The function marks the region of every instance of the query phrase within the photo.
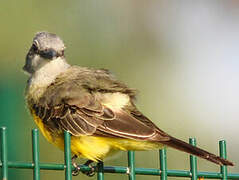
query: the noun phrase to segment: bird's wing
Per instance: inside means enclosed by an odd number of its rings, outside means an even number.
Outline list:
[[[61,131],[65,130],[70,132],[73,136],[90,135],[94,135],[98,136],[111,137],[126,138],[138,140],[165,141],[170,139],[165,133],[154,127],[152,122],[147,119],[147,121],[143,121],[141,116],[140,120],[135,114],[132,114],[122,109],[117,111],[108,107],[104,105],[95,98],[94,95],[84,92],[84,99],[72,99],[64,100],[64,103],[52,107],[48,105],[44,107],[34,106],[35,113],[42,119],[44,124],[52,131],[61,130]]]
[[[125,110],[121,110],[119,111],[115,111],[114,114],[115,118],[110,121],[106,121],[98,127],[96,132],[95,133],[96,135],[109,136],[119,137],[133,139],[138,140],[159,141],[165,141],[169,140],[169,137],[163,132],[158,129],[150,127],[145,123],[134,117],[130,114],[129,113],[124,111]]]

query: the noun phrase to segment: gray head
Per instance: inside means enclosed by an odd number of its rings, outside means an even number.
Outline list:
[[[33,42],[31,47],[27,54],[25,66],[24,65],[23,70],[31,74],[35,72],[35,71],[43,66],[47,63],[51,61],[60,57],[64,58],[64,52],[65,46],[62,40],[55,34],[50,33],[46,32],[38,32],[33,39]]]

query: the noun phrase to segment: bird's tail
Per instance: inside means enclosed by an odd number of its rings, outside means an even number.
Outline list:
[[[169,141],[160,142],[170,147],[176,148],[177,149],[191,154],[202,158],[217,164],[222,165],[226,165],[233,166],[233,163],[227,160],[215,155],[204,150],[191,145],[185,142],[180,140],[173,137],[172,138],[171,136]]]

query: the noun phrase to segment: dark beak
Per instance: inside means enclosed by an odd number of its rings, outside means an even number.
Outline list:
[[[32,62],[33,54],[29,51],[26,57],[25,64],[23,68],[23,70],[31,74],[34,72],[32,66]]]

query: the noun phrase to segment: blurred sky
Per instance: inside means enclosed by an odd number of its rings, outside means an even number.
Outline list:
[[[25,106],[24,99],[24,90],[27,78],[23,73],[21,69],[24,64],[26,54],[36,32],[44,30],[58,34],[64,41],[66,45],[66,57],[70,63],[89,67],[110,69],[120,80],[139,90],[138,106],[141,111],[164,130],[170,134],[186,141],[191,137],[196,137],[199,146],[205,148],[211,152],[218,153],[218,141],[223,139],[227,140],[228,158],[237,165],[229,170],[231,172],[239,172],[239,157],[237,151],[239,147],[238,139],[239,95],[239,43],[239,1],[165,1],[141,0],[125,1],[127,0],[113,1],[74,0],[70,2],[61,0],[55,1],[35,1],[27,0],[23,1],[9,0],[0,2],[0,20],[1,24],[0,33],[0,96],[2,101],[0,111],[2,115],[0,126],[8,126],[8,139],[10,152],[9,160],[31,161],[31,128],[36,127]],[[51,145],[41,136],[40,141],[42,162],[63,162],[63,153]],[[168,169],[184,169],[189,168],[188,155],[168,148]],[[157,152],[136,152],[136,163],[138,167],[158,167]],[[27,170],[10,170],[10,179],[32,179],[32,173]],[[219,167],[204,160],[199,160],[198,170],[211,171],[217,171]],[[44,179],[56,178],[64,179],[63,172],[42,171],[40,176]],[[109,165],[126,165],[126,154],[124,153],[105,163]],[[124,175],[106,175],[106,178],[127,179]],[[145,177],[139,176],[138,179],[159,179],[156,177]],[[81,175],[80,179],[90,179]]]

